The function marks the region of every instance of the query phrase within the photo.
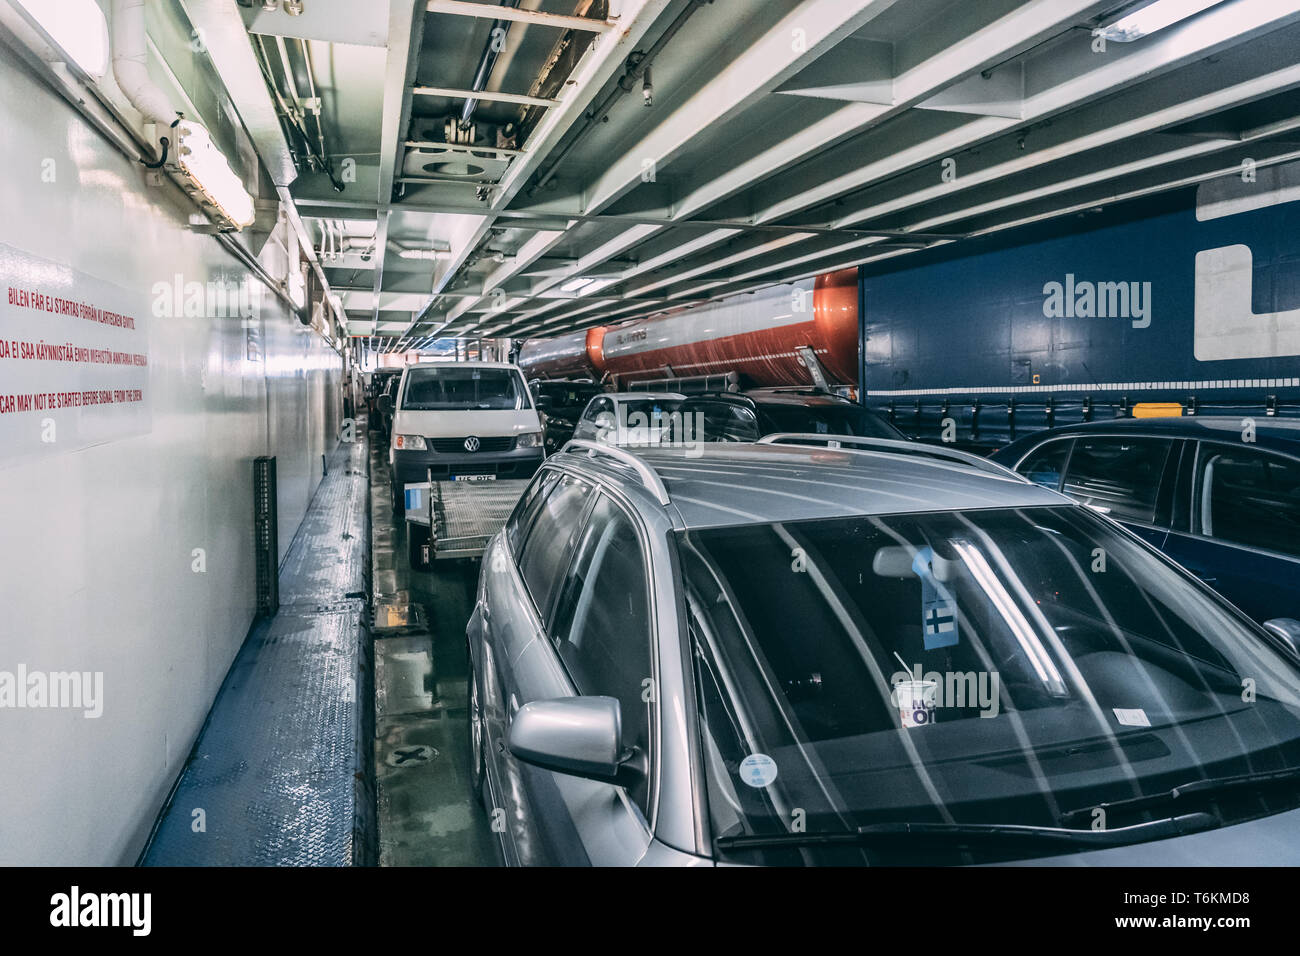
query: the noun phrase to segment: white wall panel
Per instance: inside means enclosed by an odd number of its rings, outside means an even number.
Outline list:
[[[276,454],[280,479],[280,548],[283,555],[321,475],[321,455],[336,441],[341,413],[341,360],[269,294],[259,301],[263,361],[249,361],[239,318],[156,318],[148,314],[152,427],[147,434],[0,467],[0,670],[103,671],[105,705],[98,720],[70,710],[0,709],[0,864],[119,864],[133,861],[253,617],[255,599],[252,536],[251,461],[260,454]],[[248,274],[215,240],[186,229],[186,212],[166,190],[144,185],[143,173],[0,46],[0,241],[135,292],[148,304],[154,284],[181,275],[187,283]],[[206,550],[206,573],[192,571],[194,548]],[[42,180],[53,159],[54,183]]]

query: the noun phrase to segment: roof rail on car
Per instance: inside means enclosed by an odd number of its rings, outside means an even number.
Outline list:
[[[953,449],[938,448],[924,443],[881,438],[805,433],[773,433],[759,439],[758,444],[784,444],[801,445],[816,444],[842,450],[920,455],[943,459],[969,465],[991,474],[1025,483],[1032,483],[1024,476],[1000,464],[978,455]]]
[[[571,450],[586,451],[590,458],[602,453],[634,469],[641,479],[643,486],[655,496],[661,505],[667,505],[671,503],[666,487],[656,472],[643,461],[620,447],[603,443],[580,439],[570,439],[561,450],[566,452]]]

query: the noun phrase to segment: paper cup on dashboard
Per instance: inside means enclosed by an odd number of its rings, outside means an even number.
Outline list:
[[[926,725],[934,722],[937,700],[938,685],[936,681],[918,680],[906,680],[898,683],[895,688],[895,692],[902,728],[909,728]]]

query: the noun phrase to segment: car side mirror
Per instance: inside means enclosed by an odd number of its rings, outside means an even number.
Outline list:
[[[1292,618],[1277,618],[1264,622],[1263,626],[1282,641],[1296,656],[1300,658],[1300,621]]]
[[[540,395],[534,398],[536,408],[540,411],[549,412],[553,407],[553,401],[550,396]]]
[[[520,707],[513,717],[508,734],[508,747],[518,760],[552,771],[607,782],[615,782],[621,768],[632,755],[621,744],[621,711],[617,699],[605,696],[579,696],[530,702]]]
[[[394,404],[393,396],[388,393],[383,393],[376,399],[376,406],[378,410],[384,414],[390,414],[393,412]]]

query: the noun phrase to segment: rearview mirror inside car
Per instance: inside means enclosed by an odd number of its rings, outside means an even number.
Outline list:
[[[879,548],[873,557],[872,570],[878,576],[889,578],[900,578],[917,577],[917,563],[918,551],[898,544]],[[954,579],[956,572],[955,563],[932,553],[929,548],[925,548],[925,559],[929,566],[929,572],[937,580],[946,582]]]

